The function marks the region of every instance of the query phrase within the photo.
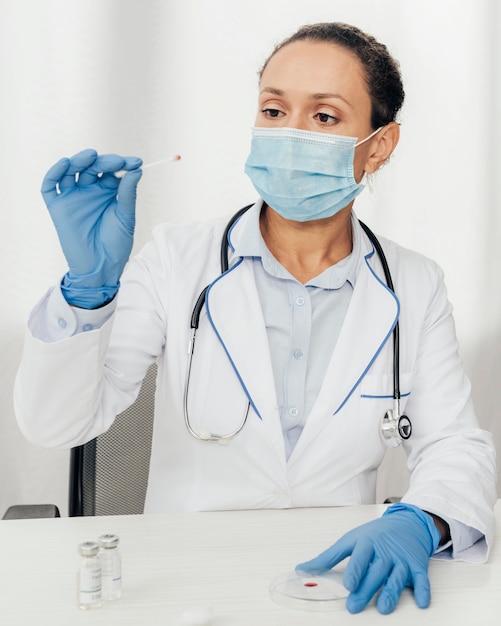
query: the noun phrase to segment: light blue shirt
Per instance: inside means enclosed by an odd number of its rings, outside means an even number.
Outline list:
[[[360,240],[354,227],[353,252],[340,262],[330,267],[304,285],[295,278],[276,260],[266,246],[259,229],[259,211],[252,210],[235,250],[235,255],[252,259],[255,279],[263,312],[270,349],[278,403],[287,457],[291,454],[299,438],[318,395],[350,301],[355,283],[357,262],[360,251]]]

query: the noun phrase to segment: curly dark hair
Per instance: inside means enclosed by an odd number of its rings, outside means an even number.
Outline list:
[[[403,104],[405,95],[400,70],[399,63],[393,58],[384,44],[378,42],[374,37],[351,25],[338,22],[329,22],[306,25],[277,45],[264,64],[259,74],[261,76],[268,63],[277,51],[294,42],[306,40],[331,43],[339,45],[349,50],[356,55],[362,64],[371,101],[371,123],[373,130],[396,120],[397,115]]]

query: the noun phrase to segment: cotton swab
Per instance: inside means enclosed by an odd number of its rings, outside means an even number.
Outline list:
[[[141,166],[141,169],[145,169],[169,162],[178,161],[181,159],[181,155],[173,155],[171,157],[154,162],[146,164]]]
[[[142,170],[160,165],[165,163],[179,161],[182,157],[178,154],[167,158],[157,161],[146,164],[141,166]],[[115,172],[115,176],[119,178],[123,177],[127,171],[125,170],[120,170]]]

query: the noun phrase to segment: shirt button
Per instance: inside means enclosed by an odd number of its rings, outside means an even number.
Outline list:
[[[301,359],[303,356],[303,351],[298,349],[294,351],[294,358],[297,359]]]
[[[83,325],[82,330],[85,331],[89,331],[93,329],[93,326],[91,324],[87,323]]]
[[[58,325],[63,329],[66,328],[67,324],[66,320],[64,318],[60,317],[57,321]]]
[[[288,410],[289,414],[294,417],[298,415],[299,412],[297,408],[293,407]]]
[[[303,306],[305,303],[305,298],[303,297],[300,297],[296,298],[296,304],[299,306]]]

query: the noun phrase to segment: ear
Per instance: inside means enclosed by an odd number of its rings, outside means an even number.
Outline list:
[[[364,172],[371,174],[378,170],[388,159],[394,150],[398,143],[400,135],[400,128],[399,124],[395,122],[391,122],[380,131],[371,141],[369,145],[370,149],[369,155],[364,168]]]

